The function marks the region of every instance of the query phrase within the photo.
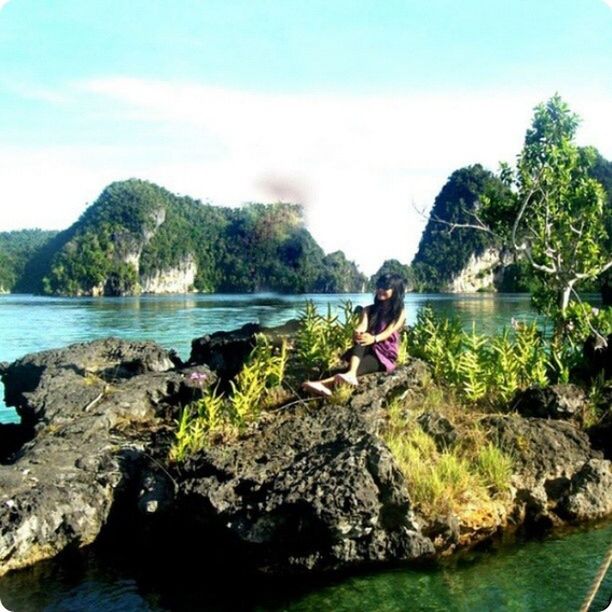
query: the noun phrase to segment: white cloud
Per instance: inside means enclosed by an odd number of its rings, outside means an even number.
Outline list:
[[[603,0],[606,5],[611,8],[612,8],[612,0]]]
[[[10,1],[8,0],[0,0],[0,10]]]
[[[478,162],[494,170],[500,160],[512,161],[519,150],[535,104],[550,97],[551,91],[408,93],[398,95],[264,94],[187,84],[124,78],[105,78],[79,84],[83,96],[101,98],[109,114],[149,126],[151,135],[157,131],[176,135],[167,145],[161,137],[155,145],[156,155],[147,155],[136,142],[121,141],[113,149],[66,149],[61,151],[21,152],[13,161],[11,151],[0,152],[0,167],[9,175],[9,185],[0,180],[0,202],[12,193],[23,213],[13,227],[37,224],[26,220],[26,210],[31,202],[49,201],[50,217],[66,203],[63,225],[67,225],[107,182],[130,176],[145,177],[170,189],[221,204],[234,204],[248,200],[271,201],[281,198],[302,198],[311,231],[326,251],[341,249],[370,274],[387,258],[394,257],[408,263],[417,247],[424,221],[415,212],[412,205],[429,206],[453,169]],[[598,147],[605,156],[612,157],[612,126],[608,123],[609,94],[588,92],[568,96],[569,105],[583,117],[580,140]],[[10,176],[15,172],[22,175],[18,182]],[[30,174],[38,179],[27,181]]]

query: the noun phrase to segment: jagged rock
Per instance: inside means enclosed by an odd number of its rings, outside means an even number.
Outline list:
[[[164,372],[172,369],[181,362],[173,351],[168,351],[151,342],[137,342],[109,338],[86,343],[75,344],[65,348],[29,354],[6,367],[1,373],[5,388],[5,404],[15,407],[24,424],[35,425],[55,419],[71,418],[98,399],[106,387],[139,374],[150,372]]]
[[[573,384],[558,384],[546,387],[533,386],[518,392],[512,403],[512,407],[520,414],[527,417],[533,417],[559,419],[568,419],[579,415],[586,402],[585,392],[579,387]]]
[[[426,412],[418,417],[417,421],[425,433],[431,436],[434,440],[439,451],[444,451],[454,444],[457,439],[457,434],[456,429],[450,421],[443,416],[435,412]]]
[[[34,433],[32,429],[19,424],[12,423],[4,424],[0,423],[0,463],[7,462],[13,454],[21,448],[25,442],[29,441],[33,437]]]
[[[154,344],[108,339],[25,356],[2,371],[7,400],[15,404],[19,414],[34,427],[34,437],[13,454],[8,464],[0,465],[0,574],[51,557],[67,548],[84,546],[94,541],[108,521],[112,510],[140,481],[152,435],[168,412],[181,388],[182,374],[168,369],[173,367],[173,355]]]
[[[590,520],[606,516],[612,512],[612,473],[609,461],[598,459],[591,459],[573,476],[567,493],[560,501],[557,511],[562,517],[572,520]]]
[[[433,541],[434,546],[437,551],[441,551],[452,550],[460,543],[461,529],[460,521],[456,515],[450,514],[444,516],[437,516],[427,522],[423,529],[423,534]]]
[[[514,464],[512,483],[515,489],[516,521],[539,525],[545,527],[559,522],[559,512],[563,514],[561,501],[570,491],[573,479],[589,461],[596,459],[601,460],[601,454],[591,448],[587,435],[572,423],[564,421],[532,418],[528,419],[512,416],[492,416],[483,420],[483,424],[489,427],[496,442],[512,456]],[[600,517],[599,510],[590,516],[586,510],[583,519]],[[603,472],[596,475],[596,479],[602,477]],[[605,461],[609,469],[610,462]]]
[[[417,359],[410,359],[406,365],[397,367],[392,373],[381,372],[368,375],[362,377],[359,385],[355,390],[349,401],[350,409],[359,411],[364,410],[372,411],[379,410],[396,396],[400,396],[409,390],[420,390],[431,379],[429,367],[423,362]]]
[[[240,370],[255,345],[255,335],[263,333],[274,342],[278,342],[295,334],[298,327],[298,320],[291,320],[283,325],[273,328],[266,328],[254,323],[250,323],[237,330],[227,332],[223,331],[216,332],[193,340],[188,364],[201,364],[206,365],[216,372],[223,381],[235,376]]]
[[[365,563],[423,558],[434,553],[431,541],[422,535],[410,516],[411,505],[401,476],[390,453],[373,432],[375,420],[346,408],[325,406],[299,415],[287,414],[270,423],[262,425],[246,438],[228,446],[210,449],[187,461],[181,475],[180,497],[189,508],[192,516],[207,516],[210,530],[225,529],[240,544],[241,556],[249,558],[261,569],[276,572],[293,572],[334,569]]]

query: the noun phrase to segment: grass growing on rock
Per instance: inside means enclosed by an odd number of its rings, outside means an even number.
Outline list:
[[[350,301],[343,302],[339,309],[342,316],[335,315],[330,306],[325,316],[318,314],[313,302],[308,301],[302,310],[298,333],[292,346],[286,341],[275,347],[264,334],[257,335],[255,347],[238,375],[229,383],[230,393],[226,396],[211,388],[205,390],[202,398],[183,407],[178,420],[174,443],[169,453],[170,461],[182,462],[189,456],[217,441],[233,439],[251,424],[257,421],[267,408],[278,406],[296,398],[295,385],[312,375],[318,375],[341,363],[342,354],[350,347],[358,318]],[[342,384],[335,389],[329,402],[342,407],[348,403],[354,389]]]
[[[388,418],[382,436],[395,458],[406,479],[407,488],[413,503],[420,514],[428,517],[452,513],[459,516],[472,511],[475,505],[481,507],[494,503],[503,503],[506,498],[512,472],[512,459],[491,441],[479,423],[481,415],[459,403],[452,391],[432,384],[421,393],[409,395],[406,399],[396,399],[389,405]],[[447,445],[435,441],[418,422],[419,415],[432,410],[450,421],[457,434],[457,440]]]

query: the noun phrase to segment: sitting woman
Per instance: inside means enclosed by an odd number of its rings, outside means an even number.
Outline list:
[[[404,280],[397,274],[384,274],[377,280],[374,304],[363,309],[354,336],[355,345],[342,357],[349,362],[349,371],[318,381],[307,381],[302,385],[305,390],[318,395],[330,396],[332,385],[342,383],[358,385],[357,377],[369,373],[380,371],[392,372],[395,368],[398,354],[400,332],[405,322],[404,300],[405,290]]]

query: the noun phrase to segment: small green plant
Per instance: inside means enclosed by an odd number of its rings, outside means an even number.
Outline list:
[[[188,456],[206,447],[212,438],[221,434],[232,435],[257,419],[268,395],[279,389],[283,382],[287,363],[287,344],[284,340],[279,349],[275,349],[265,335],[257,335],[255,346],[242,370],[230,384],[231,392],[227,398],[215,388],[208,387],[204,392],[202,398],[184,407],[177,422],[176,440],[170,451],[170,459],[181,463]]]
[[[346,384],[341,384],[335,386],[332,392],[332,395],[328,398],[328,402],[333,405],[340,406],[346,406],[349,402],[353,394],[355,388],[350,385]]]
[[[425,308],[417,314],[417,321],[408,334],[408,349],[410,353],[427,361],[431,366],[434,379],[445,383],[458,391],[463,399],[471,403],[485,401],[491,403],[508,402],[518,389],[534,384],[543,386],[549,383],[548,370],[550,347],[546,347],[541,334],[534,323],[518,325],[513,336],[508,329],[491,337],[477,333],[474,326],[470,333],[465,332],[456,319],[443,319],[435,315],[430,308]]]
[[[307,301],[300,314],[298,331],[296,335],[295,349],[298,362],[306,372],[319,374],[326,371],[339,362],[341,356],[352,344],[354,331],[357,324],[357,318],[353,311],[353,307],[350,301],[343,302],[341,309],[344,316],[342,320],[333,312],[330,304],[325,316],[320,315],[312,301]]]
[[[397,365],[404,365],[408,362],[409,354],[409,346],[408,333],[403,330],[400,333],[400,340],[398,350]]]

